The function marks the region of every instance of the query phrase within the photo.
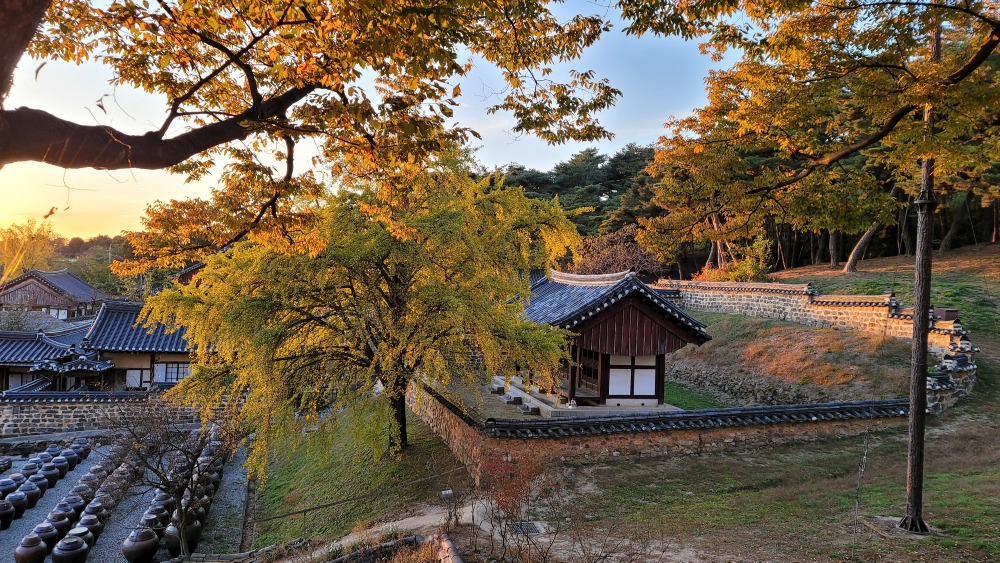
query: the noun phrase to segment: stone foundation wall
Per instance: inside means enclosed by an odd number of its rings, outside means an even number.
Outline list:
[[[549,438],[517,439],[492,437],[478,427],[475,420],[463,415],[452,405],[440,401],[421,387],[415,385],[409,396],[411,407],[445,442],[458,460],[465,464],[477,482],[481,478],[480,463],[495,456],[512,452],[546,463],[570,461],[584,463],[621,457],[632,458],[651,456],[681,455],[714,451],[745,445],[769,444],[800,440],[813,440],[827,437],[862,434],[865,430],[907,425],[907,417],[767,424],[733,427],[607,434],[602,435]]]
[[[145,398],[112,399],[106,398],[94,398],[63,401],[20,399],[13,401],[0,400],[0,437],[30,436],[44,434],[107,429],[109,420],[120,417],[123,412],[132,412],[144,409]],[[182,423],[197,422],[196,417],[192,414]]]

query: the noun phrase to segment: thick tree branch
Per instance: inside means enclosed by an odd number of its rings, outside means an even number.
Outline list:
[[[283,115],[285,111],[315,90],[316,86],[307,86],[292,89],[236,116],[194,129],[168,139],[162,139],[156,131],[141,135],[128,135],[107,126],[85,126],[64,120],[46,112],[28,108],[0,111],[0,165],[22,161],[39,161],[66,168],[124,169],[128,168],[157,169],[172,166],[213,147],[245,138],[256,129],[255,123]]]

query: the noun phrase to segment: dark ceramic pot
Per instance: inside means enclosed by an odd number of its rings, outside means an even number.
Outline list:
[[[154,531],[157,535],[157,536],[162,538],[165,526],[161,524],[158,515],[146,513],[141,516],[139,521],[140,525],[148,527]]]
[[[68,448],[79,456],[80,461],[86,459],[83,454],[85,448],[80,444],[71,444]]]
[[[161,524],[165,526],[169,522],[170,518],[170,513],[163,505],[155,503],[155,501],[145,513],[150,514],[157,516]]]
[[[159,538],[154,531],[146,527],[141,527],[132,531],[122,544],[121,553],[129,563],[150,563],[153,559],[159,547]]]
[[[41,538],[35,534],[28,534],[23,538],[13,554],[15,563],[43,563],[49,551],[47,546]]]
[[[39,466],[35,463],[30,461],[22,465],[20,473],[26,478],[39,472]]]
[[[78,483],[86,485],[92,489],[97,490],[102,484],[103,480],[93,473],[87,472],[79,478]]]
[[[0,457],[0,472],[5,472],[9,470],[12,466],[12,461],[9,456]]]
[[[83,513],[93,515],[99,518],[102,524],[106,524],[110,514],[110,512],[99,499],[95,499],[89,503],[84,509]]]
[[[0,498],[4,498],[8,494],[16,490],[19,485],[13,481],[15,480],[8,478],[2,478],[0,481]]]
[[[76,526],[69,531],[66,536],[67,538],[72,537],[78,537],[84,540],[88,546],[93,547],[96,539],[92,532],[88,528],[81,526]]]
[[[73,523],[68,517],[72,512],[66,512],[57,508],[49,512],[45,522],[50,523],[56,530],[60,539],[66,535],[69,530],[73,528]]]
[[[82,539],[78,537],[66,537],[56,544],[52,552],[52,563],[84,563],[90,551],[90,546]]]
[[[59,456],[53,458],[51,463],[59,470],[60,479],[65,478],[70,469],[68,460],[65,457]]]
[[[79,456],[74,450],[70,449],[63,449],[59,455],[67,460],[69,467],[70,471],[74,470],[78,464],[80,460]]]
[[[47,446],[45,452],[53,456],[59,455],[62,448],[57,444],[52,443]]]
[[[39,472],[49,480],[49,487],[55,487],[60,478],[60,470],[52,463],[45,463]]]
[[[51,551],[60,538],[58,532],[52,524],[48,522],[44,522],[34,527],[32,533],[41,538],[45,542],[47,552]]]
[[[34,484],[41,492],[43,498],[45,493],[49,487],[49,483],[47,477],[39,474],[35,474],[28,477],[28,481]]]
[[[25,482],[27,478],[23,473],[19,472],[15,472],[8,475],[8,477],[12,480],[19,486]]]
[[[15,517],[15,510],[12,503],[7,500],[0,500],[0,530],[5,530],[9,528]]]
[[[52,461],[53,457],[50,453],[43,452],[39,454],[34,458],[28,460],[31,462],[36,463],[37,466],[41,467],[44,463],[48,463]]]
[[[41,496],[41,492],[37,486],[30,482],[24,482],[18,489],[18,491],[22,492],[27,496],[28,504],[28,509],[34,508]]]
[[[181,547],[180,534],[178,529],[174,524],[170,524],[165,529],[163,537],[163,542],[171,557],[178,557],[181,553]]]
[[[176,500],[170,495],[164,492],[160,491],[156,495],[154,499],[154,503],[158,504],[164,507],[168,513],[172,513],[176,505]]]
[[[109,473],[107,469],[104,465],[100,464],[95,464],[90,467],[89,472],[93,474],[98,476],[102,480],[108,477]]]
[[[104,528],[103,524],[97,516],[93,515],[84,514],[80,519],[78,523],[79,527],[83,527],[90,531],[94,538],[95,543],[99,538]]]
[[[20,491],[16,491],[8,494],[5,498],[13,506],[15,511],[14,518],[17,519],[21,518],[28,507],[27,495]]]
[[[88,502],[94,498],[95,490],[85,484],[79,484],[74,486],[71,490],[71,494],[75,494],[80,496],[85,502]]]
[[[72,508],[73,512],[71,519],[75,521],[78,520],[87,503],[83,498],[76,494],[70,493],[63,497],[63,501]]]
[[[191,522],[186,524],[184,528],[184,539],[190,552],[194,552],[200,540],[203,530],[203,526],[201,522],[197,520],[192,520]]]

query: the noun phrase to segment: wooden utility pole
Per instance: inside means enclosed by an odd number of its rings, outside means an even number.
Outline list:
[[[909,432],[906,492],[906,514],[899,523],[899,527],[913,533],[926,534],[930,531],[923,519],[922,505],[926,408],[927,355],[930,309],[930,291],[932,272],[933,213],[937,204],[934,195],[934,158],[925,156],[922,160],[920,193],[914,203],[917,209],[917,230],[913,322],[913,333],[911,353]],[[941,29],[938,25],[932,37],[932,61],[939,62],[941,49]],[[923,118],[926,135],[933,135],[932,105],[927,104],[924,109]]]

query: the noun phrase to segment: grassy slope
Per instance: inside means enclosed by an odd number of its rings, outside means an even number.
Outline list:
[[[888,532],[876,533],[867,525],[877,516],[900,517],[905,504],[906,433],[902,428],[870,434],[863,485],[858,496],[858,468],[866,442],[863,436],[661,460],[624,461],[569,468],[576,486],[594,491],[579,499],[582,511],[599,517],[598,524],[622,528],[658,523],[675,541],[703,552],[747,559],[776,560],[921,560],[980,561],[1000,558],[1000,412],[999,316],[996,305],[1000,292],[1000,248],[992,248],[936,257],[934,290],[937,304],[958,307],[972,338],[985,352],[979,356],[979,380],[973,397],[929,421],[926,462],[925,520],[940,532],[921,540]],[[825,292],[882,292],[875,284],[889,277],[904,300],[912,289],[912,268],[896,258],[862,263],[860,274],[840,275],[816,267],[782,273],[780,281],[811,282]],[[860,499],[861,526],[854,528],[855,499]]]
[[[664,402],[685,410],[711,409],[729,406],[711,394],[690,385],[673,381],[666,381],[664,385]]]
[[[412,481],[433,476],[459,466],[449,451],[427,426],[417,419],[411,418],[408,423],[411,447],[401,454],[382,458],[376,461],[355,447],[351,433],[346,431],[347,423],[329,430],[313,432],[302,447],[286,456],[276,456],[268,471],[269,480],[259,495],[256,518],[264,518],[377,492],[371,496],[307,514],[263,523],[257,528],[256,546],[285,543],[295,538],[337,539],[358,527],[372,522],[389,520],[406,513],[421,505],[435,502],[441,490],[468,486],[465,472],[454,473],[407,486]]]

